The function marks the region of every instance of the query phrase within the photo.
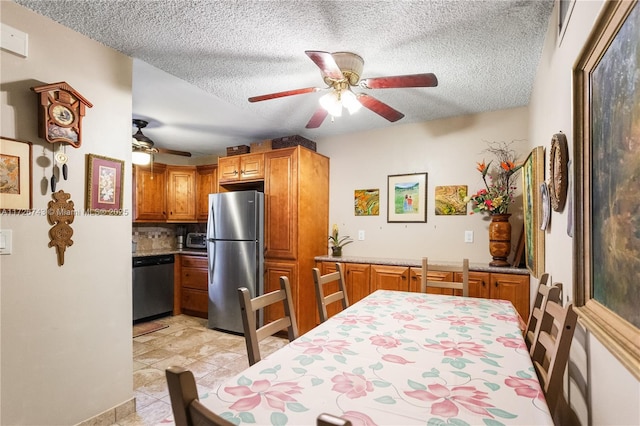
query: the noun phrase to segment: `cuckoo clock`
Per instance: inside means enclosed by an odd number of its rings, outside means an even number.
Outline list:
[[[82,140],[82,130],[81,123],[87,107],[92,107],[91,103],[65,82],[57,83],[33,87],[31,89],[38,94],[39,136],[51,143],[64,143],[69,144],[76,148],[80,147]]]

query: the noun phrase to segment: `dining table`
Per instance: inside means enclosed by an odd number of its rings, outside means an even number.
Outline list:
[[[315,425],[318,414],[327,413],[351,421],[353,425],[553,425],[552,419],[519,326],[519,316],[510,301],[397,291],[377,290],[227,381],[201,399],[204,405],[222,417],[236,424],[265,425]]]

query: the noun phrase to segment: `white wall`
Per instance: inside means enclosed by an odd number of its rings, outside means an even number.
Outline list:
[[[0,216],[2,229],[13,229],[13,254],[0,256],[1,371],[0,424],[66,425],[78,423],[133,398],[131,320],[131,216],[108,217],[79,215],[72,224],[74,244],[66,250],[64,266],[58,266],[55,248],[48,248],[50,227],[45,216]],[[51,166],[40,167],[41,156],[52,158],[51,146],[37,135],[36,95],[29,87],[63,81],[67,82],[94,105],[87,111],[83,123],[84,141],[79,149],[68,147],[69,163],[69,179],[57,187],[71,194],[77,210],[84,210],[85,200],[86,155],[90,153],[125,160],[124,183],[124,208],[131,210],[131,90],[132,60],[123,55],[11,2],[1,1],[1,22],[29,34],[29,56],[25,59],[5,51],[0,52],[2,90],[0,104],[3,136],[33,142],[33,208],[45,210],[51,195],[40,183],[51,175]]]
[[[488,235],[489,217],[484,214],[453,216],[435,216],[434,186],[449,185],[467,185],[470,194],[483,187],[481,176],[476,169],[476,162],[493,158],[481,152],[488,147],[485,141],[517,141],[511,147],[521,154],[519,159],[524,160],[529,150],[528,108],[524,107],[414,124],[398,125],[386,130],[340,136],[320,141],[317,146],[319,152],[331,158],[330,213],[330,224],[338,223],[342,235],[351,235],[356,241],[344,248],[344,256],[357,256],[417,259],[426,256],[439,260],[467,257],[473,262],[490,262]],[[427,223],[387,223],[387,175],[427,172]],[[354,190],[378,188],[380,192],[380,216],[354,216]],[[512,239],[515,245],[522,226],[522,199],[518,196],[511,209]],[[474,231],[474,243],[464,243],[464,230]],[[357,241],[358,230],[365,230],[365,241]],[[516,182],[521,194],[521,181],[519,176]]]
[[[574,146],[572,119],[572,91],[571,78],[573,66],[589,34],[603,3],[599,1],[589,1],[577,0],[575,4],[562,43],[558,46],[556,14],[550,21],[544,49],[538,70],[530,105],[530,140],[549,149],[552,135],[561,130],[567,135],[570,157],[573,158]],[[597,339],[590,335],[590,347],[592,404],[593,425],[640,425],[640,382],[627,371]],[[546,251],[545,262],[553,280],[563,282],[567,290],[565,294],[571,298],[573,293],[573,269],[575,260],[571,256],[573,249],[573,240],[567,233],[568,210],[565,206],[564,212],[552,212],[551,225],[546,235]]]

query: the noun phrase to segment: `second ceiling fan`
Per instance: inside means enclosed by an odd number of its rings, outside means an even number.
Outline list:
[[[307,124],[305,128],[316,128],[320,126],[328,115],[340,116],[343,108],[347,108],[351,114],[363,106],[390,121],[394,122],[403,118],[404,114],[375,98],[365,93],[354,93],[350,87],[359,87],[365,89],[401,88],[416,87],[435,87],[438,83],[436,75],[429,73],[360,79],[364,63],[363,58],[354,53],[344,52],[304,51],[307,55],[320,69],[323,80],[327,84],[327,88],[310,87],[273,93],[249,98],[250,103],[330,89],[331,91],[320,98],[320,105]]]

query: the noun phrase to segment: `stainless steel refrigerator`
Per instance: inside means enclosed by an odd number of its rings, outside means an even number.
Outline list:
[[[208,286],[209,303],[208,308],[208,327],[236,333],[243,333],[241,313],[237,289],[241,287],[248,287],[252,297],[263,294],[264,286],[264,194],[257,191],[239,191],[209,195],[209,214],[207,228]]]

